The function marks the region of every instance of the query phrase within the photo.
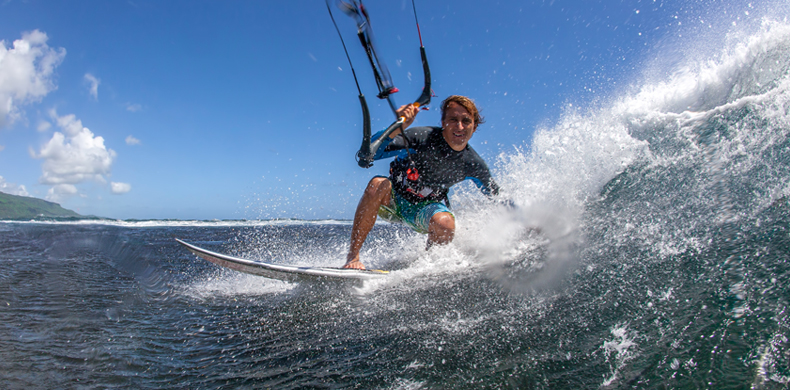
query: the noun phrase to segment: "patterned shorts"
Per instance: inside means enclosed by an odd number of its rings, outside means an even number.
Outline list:
[[[425,201],[417,203],[413,203],[409,202],[396,193],[393,188],[391,196],[391,202],[389,206],[380,206],[378,215],[382,218],[390,222],[405,224],[417,232],[425,234],[429,232],[429,221],[436,213],[446,212],[455,217],[445,204],[437,201]]]

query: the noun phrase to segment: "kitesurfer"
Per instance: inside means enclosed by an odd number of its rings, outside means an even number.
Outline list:
[[[487,196],[497,195],[499,188],[493,179],[485,162],[468,143],[477,128],[484,120],[474,102],[466,96],[453,95],[443,101],[441,107],[441,127],[410,127],[420,109],[414,104],[401,106],[396,114],[404,119],[402,126],[391,134],[377,151],[374,159],[387,158],[405,150],[406,154],[391,162],[389,177],[378,176],[371,179],[357,207],[352,228],[350,247],[344,268],[365,269],[359,259],[359,252],[378,216],[405,224],[419,232],[428,234],[428,246],[452,242],[455,230],[455,217],[448,207],[447,195],[450,187],[468,178],[473,180]]]

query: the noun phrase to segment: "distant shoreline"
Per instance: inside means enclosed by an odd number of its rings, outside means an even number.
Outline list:
[[[83,216],[71,210],[65,209],[56,203],[33,197],[14,195],[0,192],[0,220],[12,220],[42,218],[96,218],[92,216]]]
[[[0,223],[18,223],[85,224],[120,225],[129,226],[249,226],[287,224],[341,224],[350,223],[350,220],[323,219],[315,220],[307,220],[291,218],[278,218],[263,220],[233,219],[212,219],[208,220],[190,219],[118,219],[94,216],[81,215],[71,210],[62,207],[56,203],[37,198],[7,194],[0,191]]]

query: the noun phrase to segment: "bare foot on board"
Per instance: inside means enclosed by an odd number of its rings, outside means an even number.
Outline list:
[[[364,270],[365,268],[364,264],[361,263],[358,258],[356,259],[348,260],[346,264],[342,268],[357,269]]]

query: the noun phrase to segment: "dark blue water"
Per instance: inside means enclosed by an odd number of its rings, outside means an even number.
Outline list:
[[[395,225],[377,224],[361,256],[369,266],[394,270],[386,281],[294,285],[224,270],[191,255],[172,239],[177,237],[210,249],[261,260],[310,265],[341,265],[344,259],[350,227],[347,222],[324,221],[220,222],[0,222],[0,388],[365,388],[400,389],[433,388],[673,388],[784,389],[790,386],[790,28],[787,23],[766,21],[759,29],[729,43],[718,58],[695,62],[657,82],[647,83],[588,112],[568,111],[555,126],[538,130],[530,147],[501,155],[494,170],[505,195],[515,200],[520,209],[510,212],[485,203],[476,190],[461,186],[452,196],[459,224],[454,244],[424,251],[425,238]]]
[[[348,235],[349,225],[296,223],[284,226],[150,227],[89,226],[8,223],[2,225],[2,270],[0,274],[0,369],[3,388],[245,388],[418,388],[453,387],[582,388],[609,387],[728,388],[785,388],[790,377],[787,337],[790,333],[787,308],[790,277],[790,206],[784,198],[756,215],[747,230],[739,223],[723,225],[706,233],[711,240],[698,250],[668,255],[637,245],[598,245],[615,227],[592,228],[577,250],[581,262],[550,288],[528,289],[542,273],[532,266],[549,258],[550,244],[532,250],[529,257],[495,266],[395,272],[396,281],[371,287],[341,284],[293,286],[221,270],[191,255],[171,239],[174,235],[208,247],[233,252],[238,237],[305,237],[307,242],[342,240]],[[376,235],[392,240],[404,231],[379,225]],[[595,205],[604,215],[621,206],[606,198]],[[297,257],[310,249],[290,248]],[[461,256],[449,251],[435,256]]]

